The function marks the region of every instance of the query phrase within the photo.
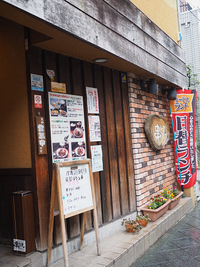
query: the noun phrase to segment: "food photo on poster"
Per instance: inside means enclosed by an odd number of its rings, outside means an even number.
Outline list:
[[[71,138],[82,138],[84,133],[84,127],[82,126],[82,122],[80,121],[70,121],[70,130]]]
[[[60,99],[50,98],[50,102],[51,116],[61,116],[66,117],[67,115],[67,113],[66,100]]]
[[[53,158],[54,160],[59,159],[64,159],[64,161],[65,161],[69,159],[69,144],[68,142],[64,142],[62,143],[53,143]]]
[[[85,142],[72,142],[72,158],[79,158],[84,157],[85,159],[86,153],[86,149]]]

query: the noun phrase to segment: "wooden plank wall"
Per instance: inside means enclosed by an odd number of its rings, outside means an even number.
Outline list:
[[[67,90],[67,94],[82,95],[84,99],[85,120],[86,128],[87,156],[91,158],[90,145],[102,144],[104,171],[98,173],[94,173],[94,181],[99,225],[109,222],[114,219],[120,218],[123,215],[127,214],[135,209],[135,196],[133,166],[130,133],[127,84],[122,82],[120,72],[94,64],[54,53],[49,51],[42,51],[43,74],[45,85],[45,109],[47,113],[47,123],[46,127],[47,131],[49,161],[51,161],[51,152],[48,109],[48,93],[51,89],[50,80],[46,73],[46,69],[50,69],[55,71],[55,81],[65,83]],[[87,106],[86,99],[86,87],[94,87],[98,89],[101,129],[102,142],[90,142],[89,138]],[[80,234],[80,226],[81,216],[78,215],[66,220],[68,238],[72,238]],[[54,242],[57,244],[61,242],[59,221],[55,217]],[[87,212],[86,217],[85,230],[90,230],[93,226],[91,212]]]

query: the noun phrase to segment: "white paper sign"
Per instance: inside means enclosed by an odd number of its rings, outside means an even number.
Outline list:
[[[83,209],[88,208],[93,206],[93,202],[92,195],[90,180],[89,172],[89,168],[88,164],[84,164],[75,166],[69,166],[60,168],[60,173],[62,192],[63,205],[64,213],[65,215],[74,212],[76,212]]]
[[[26,244],[25,240],[15,239],[13,239],[13,250],[16,251],[22,252],[26,252]]]
[[[86,88],[87,103],[88,109],[88,113],[99,114],[99,109],[98,96],[98,92],[97,88],[87,87]]]
[[[98,141],[96,142],[101,141],[101,137],[100,124],[100,120],[99,116],[88,116],[89,124],[90,141],[93,142]]]
[[[63,94],[49,92],[49,103],[50,123],[51,133],[52,155],[52,159],[53,163],[69,161],[69,160],[86,159],[86,145],[85,128],[84,115],[83,98],[82,96]]]
[[[101,145],[97,145],[95,146],[91,146],[91,150],[92,166],[92,172],[96,172],[103,171],[103,166],[102,151],[102,147]]]

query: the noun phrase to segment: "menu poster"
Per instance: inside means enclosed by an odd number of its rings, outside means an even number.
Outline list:
[[[87,87],[86,88],[87,104],[88,109],[88,113],[99,114],[99,109],[98,96],[98,92],[97,88]]]
[[[103,166],[102,151],[102,147],[101,145],[97,145],[95,146],[91,146],[91,150],[92,166],[92,172],[96,172],[103,171]]]
[[[101,141],[101,137],[100,124],[100,120],[99,116],[88,116],[89,123],[89,127],[90,141],[92,142],[96,142]]]
[[[87,207],[92,207],[93,203],[91,187],[89,171],[88,164],[84,164],[82,165],[78,165],[74,167],[68,166],[60,168],[61,185],[62,191],[62,196],[64,213],[65,215],[74,212],[76,212],[83,209]]]
[[[63,94],[49,92],[49,103],[50,125],[51,136],[52,152],[52,159],[53,163],[69,161],[70,160],[85,159],[87,155],[86,154],[86,144],[84,115],[83,98],[82,96]]]

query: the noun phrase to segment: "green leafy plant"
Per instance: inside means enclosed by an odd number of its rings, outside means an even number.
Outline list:
[[[172,192],[174,196],[175,198],[178,194],[178,192],[179,192],[177,187],[173,187],[173,188]]]
[[[150,209],[156,209],[160,207],[167,202],[167,199],[162,196],[157,196],[153,198],[150,204],[147,205],[147,208]]]
[[[136,221],[143,220],[147,221],[151,221],[150,217],[149,219],[149,214],[144,215],[146,216],[142,215],[138,215],[136,218]]]
[[[194,73],[193,66],[190,64],[186,66],[187,75],[188,81],[188,87],[189,89],[194,88],[195,88],[195,86],[200,84],[200,82],[198,80],[198,74],[194,74],[193,71]]]

